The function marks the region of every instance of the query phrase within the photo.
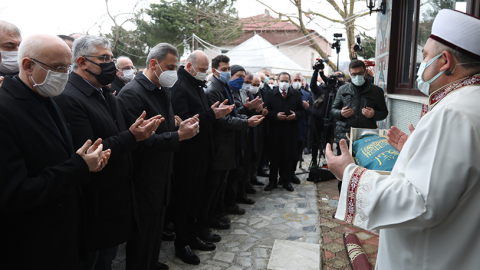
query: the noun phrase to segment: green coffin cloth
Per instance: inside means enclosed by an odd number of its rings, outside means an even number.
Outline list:
[[[392,171],[398,156],[399,152],[389,144],[386,137],[381,137],[377,135],[372,134],[368,134],[360,137],[353,143],[352,150],[356,164],[363,167],[371,170]]]

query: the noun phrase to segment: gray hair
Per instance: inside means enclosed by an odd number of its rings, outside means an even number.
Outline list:
[[[297,72],[292,74],[292,80],[294,76],[295,78],[296,76],[300,77],[301,81],[302,80],[304,79],[301,73]]]
[[[261,82],[261,78],[259,74],[253,74],[252,82],[254,78],[257,77]]]
[[[271,72],[271,68],[267,67],[262,67],[261,71],[262,69],[262,71],[265,70],[269,72]]]
[[[0,32],[4,32],[13,33],[16,35],[17,35],[21,36],[21,32],[19,28],[12,24],[6,21],[2,20],[0,20]]]
[[[480,69],[480,59],[469,56],[459,51],[445,45],[437,41],[434,42],[436,42],[435,47],[435,54],[437,55],[443,52],[444,51],[448,51],[451,55],[455,57],[458,62],[458,64],[460,64],[467,70],[472,70],[479,71]]]
[[[246,71],[245,76],[246,77],[248,77],[253,80],[253,73],[249,71]]]
[[[130,60],[130,58],[126,56],[120,56],[116,58],[117,60],[116,64],[115,65],[118,70],[120,67],[120,61],[118,60],[123,59],[125,58]]]
[[[187,63],[190,62],[192,66],[195,66],[196,65],[197,55],[195,53],[191,53],[187,58]]]
[[[92,55],[96,53],[99,47],[104,48],[111,47],[111,43],[106,37],[102,37],[90,35],[85,35],[81,37],[76,39],[73,43],[72,52],[72,56],[73,70],[75,70],[79,67],[76,61],[79,57],[86,55]]]
[[[146,64],[146,68],[148,69],[149,68],[149,64],[152,59],[154,59],[158,61],[158,63],[166,59],[168,54],[172,54],[176,56],[178,59],[178,51],[175,47],[168,43],[160,43],[155,46],[155,47],[151,49],[147,57]]]
[[[28,37],[20,44],[18,52],[18,64],[21,70],[21,64],[23,59],[26,57],[37,59],[39,59],[40,58],[38,52],[41,51],[44,46],[42,40],[32,37]]]

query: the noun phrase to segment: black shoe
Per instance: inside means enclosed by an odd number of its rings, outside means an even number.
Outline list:
[[[164,231],[162,237],[162,241],[174,241],[176,236],[175,233],[171,232]]]
[[[247,186],[245,189],[245,193],[248,194],[256,194],[257,191],[251,186]]]
[[[241,198],[236,200],[237,203],[248,204],[250,205],[255,204],[255,201],[245,196],[246,197]]]
[[[230,229],[230,223],[226,223],[221,221],[217,219],[215,219],[209,222],[209,227],[221,230],[225,230]]]
[[[290,181],[291,183],[296,184],[300,184],[301,182],[301,180],[295,175],[294,174]]]
[[[233,205],[235,206],[227,207],[226,208],[226,212],[230,214],[237,215],[243,215],[245,214],[245,210],[241,208],[237,205]]]
[[[157,262],[157,270],[167,270],[169,269],[169,265],[168,267],[167,265],[160,262]]]
[[[179,247],[175,247],[175,256],[182,260],[185,263],[189,264],[196,265],[200,264],[200,260],[192,250],[191,250],[190,246],[186,245],[186,246]]]
[[[220,242],[221,240],[221,236],[214,233],[209,229],[208,228],[204,228],[197,232],[197,237],[201,240],[203,241],[212,243],[213,242]]]
[[[269,183],[264,189],[264,191],[272,191],[273,189],[278,187],[276,182],[269,182]]]
[[[195,240],[191,241],[190,241],[189,245],[192,250],[208,251],[212,251],[216,249],[216,245],[212,243],[205,242],[201,240],[197,237]]]
[[[257,170],[257,175],[263,177],[269,177],[269,173],[267,173],[267,172],[263,170],[259,170],[258,172]]]
[[[224,223],[230,224],[231,222],[231,218],[225,213],[221,213],[223,214],[220,214],[215,218],[219,220],[217,221],[220,221]]]
[[[283,186],[284,189],[291,192],[295,190],[294,189],[290,183],[284,183]]]
[[[263,186],[265,184],[261,182],[256,178],[255,179],[250,181],[250,184],[253,185]]]

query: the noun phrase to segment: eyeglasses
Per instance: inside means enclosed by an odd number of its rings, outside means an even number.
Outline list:
[[[364,76],[365,75],[365,71],[361,72],[355,73],[351,73],[349,74],[353,77],[358,76]]]
[[[119,68],[121,70],[133,70],[131,69],[136,70],[136,67],[134,66],[125,66],[127,67]]]
[[[83,57],[92,57],[103,58],[104,62],[105,63],[116,62],[116,59],[109,55],[83,55]]]
[[[33,58],[30,58],[31,60],[35,62],[43,65],[50,68],[53,71],[61,73],[67,73],[68,71],[68,67],[60,66],[56,68],[40,61]]]

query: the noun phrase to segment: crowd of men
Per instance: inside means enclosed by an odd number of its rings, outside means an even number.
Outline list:
[[[294,191],[292,184],[301,184],[295,172],[303,151],[311,122],[317,126],[315,137],[320,135],[326,111],[331,109],[322,102],[329,90],[324,84],[317,83],[318,72],[325,78],[321,66],[315,69],[310,88],[300,73],[280,72],[273,77],[268,67],[255,74],[232,62],[223,54],[210,60],[203,51],[194,51],[188,57],[184,66],[177,66],[179,56],[176,47],[162,42],[148,52],[145,71],[137,72],[131,60],[124,56],[114,58],[109,40],[104,37],[76,34],[68,36],[33,35],[22,41],[20,30],[12,24],[0,20],[0,133],[2,153],[0,160],[0,206],[2,218],[0,225],[0,265],[8,269],[109,269],[121,243],[126,243],[126,269],[169,269],[158,261],[162,240],[174,240],[175,255],[187,264],[199,265],[200,260],[193,250],[213,251],[222,237],[212,232],[212,228],[223,230],[231,228],[229,215],[243,215],[246,211],[239,205],[256,203],[246,195],[257,192],[253,185],[264,185],[256,176],[269,176],[265,191],[272,191],[280,185],[287,191]],[[340,89],[332,111],[337,123],[347,122],[338,133],[352,126],[376,128],[375,121],[386,118],[386,105],[380,101],[382,90],[361,78],[367,74],[363,61],[353,61],[350,67],[353,83]],[[373,95],[377,97],[373,102],[362,104]]]

